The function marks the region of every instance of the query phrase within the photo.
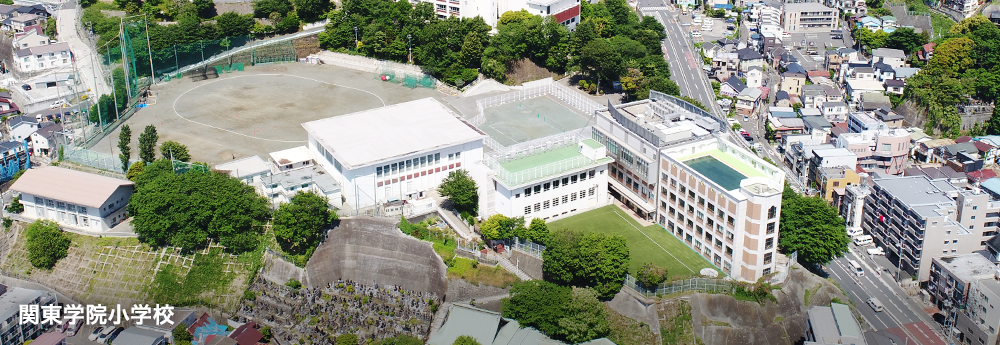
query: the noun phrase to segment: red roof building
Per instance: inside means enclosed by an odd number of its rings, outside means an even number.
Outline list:
[[[263,338],[263,334],[256,329],[256,322],[250,322],[241,326],[232,332],[229,337],[235,340],[238,345],[254,345]]]

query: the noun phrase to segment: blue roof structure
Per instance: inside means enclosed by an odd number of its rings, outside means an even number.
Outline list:
[[[992,195],[995,199],[1000,197],[1000,178],[990,178],[980,183],[980,187],[985,190]]]
[[[198,345],[201,343],[198,341],[207,341],[207,338],[212,335],[218,335],[225,336],[229,333],[226,325],[220,325],[216,323],[213,319],[209,318],[208,319],[205,325],[197,328],[194,333],[194,339],[192,342],[193,345]]]

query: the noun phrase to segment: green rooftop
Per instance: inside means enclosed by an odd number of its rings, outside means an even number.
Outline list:
[[[579,153],[577,145],[573,145],[548,151],[542,153],[529,156],[506,162],[500,165],[509,172],[515,173],[542,166],[543,165],[568,159],[578,156],[583,156]]]
[[[584,144],[591,148],[596,149],[600,148],[602,145],[595,140],[593,139],[586,139],[582,141]]]

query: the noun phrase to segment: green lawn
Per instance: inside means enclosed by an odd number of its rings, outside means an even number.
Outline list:
[[[629,272],[632,276],[643,263],[650,262],[665,268],[671,277],[684,278],[698,276],[701,269],[707,267],[716,268],[706,260],[663,228],[656,224],[646,227],[642,227],[625,212],[614,205],[610,205],[574,216],[549,223],[549,228],[553,230],[562,229],[567,229],[608,234],[619,234],[627,239],[630,252],[631,262]]]

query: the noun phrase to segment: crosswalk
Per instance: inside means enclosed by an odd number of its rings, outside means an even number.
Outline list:
[[[659,11],[672,10],[672,8],[668,7],[640,7],[640,10],[645,11]]]

